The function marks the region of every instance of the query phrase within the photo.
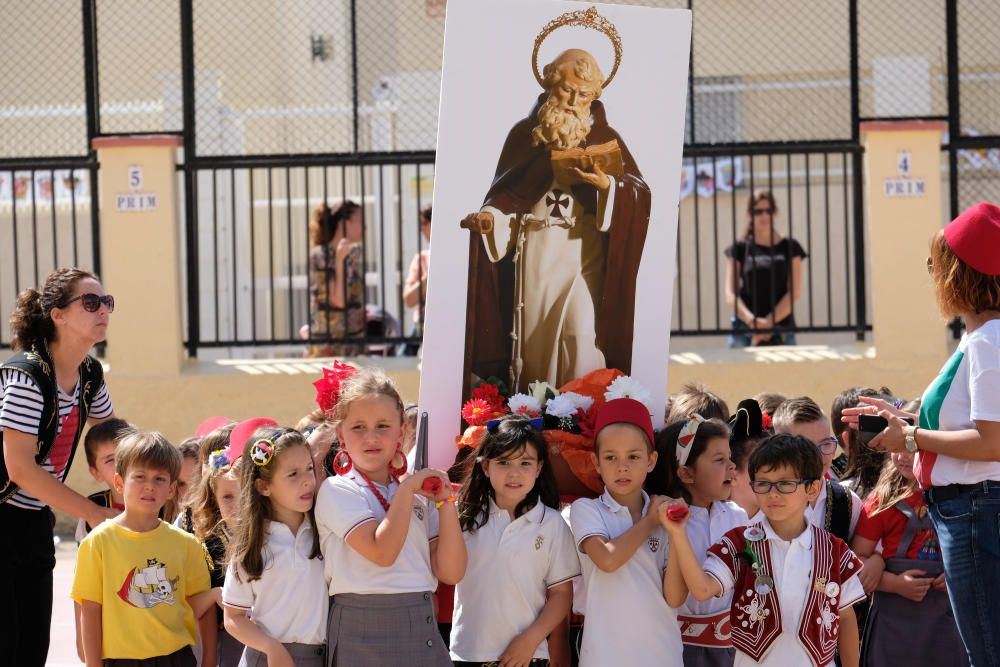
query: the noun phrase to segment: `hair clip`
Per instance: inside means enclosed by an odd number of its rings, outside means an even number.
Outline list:
[[[676,444],[676,458],[679,466],[685,466],[691,452],[693,441],[700,425],[706,421],[701,415],[694,413],[689,416],[687,421],[681,429]]]
[[[211,473],[215,473],[222,468],[230,464],[229,458],[225,450],[221,449],[212,452],[209,457],[208,462],[209,469]]]
[[[268,439],[260,439],[254,443],[250,451],[250,456],[255,465],[259,467],[265,466],[272,460],[274,453],[274,442]]]
[[[543,418],[540,417],[529,419],[529,423],[532,428],[539,431],[543,430]],[[491,433],[496,431],[503,418],[489,420],[486,424],[487,430]]]

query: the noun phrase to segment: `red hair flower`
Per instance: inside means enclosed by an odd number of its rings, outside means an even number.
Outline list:
[[[343,382],[357,373],[357,368],[338,361],[333,361],[333,368],[322,368],[323,377],[312,384],[316,389],[316,403],[325,413],[329,414],[337,404]]]
[[[466,402],[462,409],[462,418],[471,426],[478,426],[485,425],[490,419],[494,418],[493,414],[496,408],[480,398],[473,398]]]

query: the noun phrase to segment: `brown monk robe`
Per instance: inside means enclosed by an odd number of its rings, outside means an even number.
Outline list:
[[[512,128],[502,149],[494,179],[479,212],[468,215],[462,224],[471,230],[466,334],[465,393],[476,378],[498,377],[509,383],[511,392],[526,390],[528,383],[541,379],[557,387],[596,368],[611,367],[630,373],[637,273],[648,226],[651,194],[621,136],[608,125],[603,105],[598,100],[602,78],[594,58],[585,52],[571,49],[544,68],[546,91],[540,96],[530,114]],[[569,183],[565,173],[553,174],[551,151],[592,147],[616,141],[621,154],[620,173],[606,175],[599,166],[587,165]]]

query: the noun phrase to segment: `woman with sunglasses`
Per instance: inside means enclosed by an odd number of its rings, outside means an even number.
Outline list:
[[[859,414],[877,414],[888,420],[888,427],[868,443],[878,451],[915,453],[913,472],[926,497],[930,517],[939,541],[949,598],[972,667],[1000,665],[1000,519],[1000,250],[1000,207],[983,202],[970,207],[933,237],[928,265],[942,314],[949,319],[961,315],[967,329],[955,352],[923,394],[915,427],[904,420],[909,414],[884,400],[861,397],[862,406],[843,410],[845,423],[856,428]]]
[[[727,303],[735,309],[732,319],[733,332],[729,339],[729,347],[734,348],[755,345],[795,345],[794,305],[800,295],[802,260],[808,256],[801,245],[790,237],[783,237],[774,227],[778,211],[775,199],[770,191],[759,190],[754,192],[748,203],[747,210],[748,223],[742,239],[738,240],[725,250],[727,261],[726,287]]]
[[[20,294],[10,321],[15,353],[0,368],[0,533],[11,540],[0,549],[0,645],[12,664],[25,667],[44,666],[49,644],[55,559],[53,536],[54,517],[50,507],[72,514],[95,526],[117,513],[94,503],[64,485],[84,425],[98,423],[114,417],[100,362],[88,355],[93,346],[104,341],[114,301],[104,290],[96,275],[80,269],[60,269],[49,275],[41,289],[27,289]]]

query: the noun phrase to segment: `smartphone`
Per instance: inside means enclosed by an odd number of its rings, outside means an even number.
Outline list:
[[[859,435],[863,444],[867,446],[874,437],[884,431],[889,425],[887,419],[877,415],[861,414],[859,417]],[[913,425],[913,419],[908,417],[903,419],[909,424]]]

